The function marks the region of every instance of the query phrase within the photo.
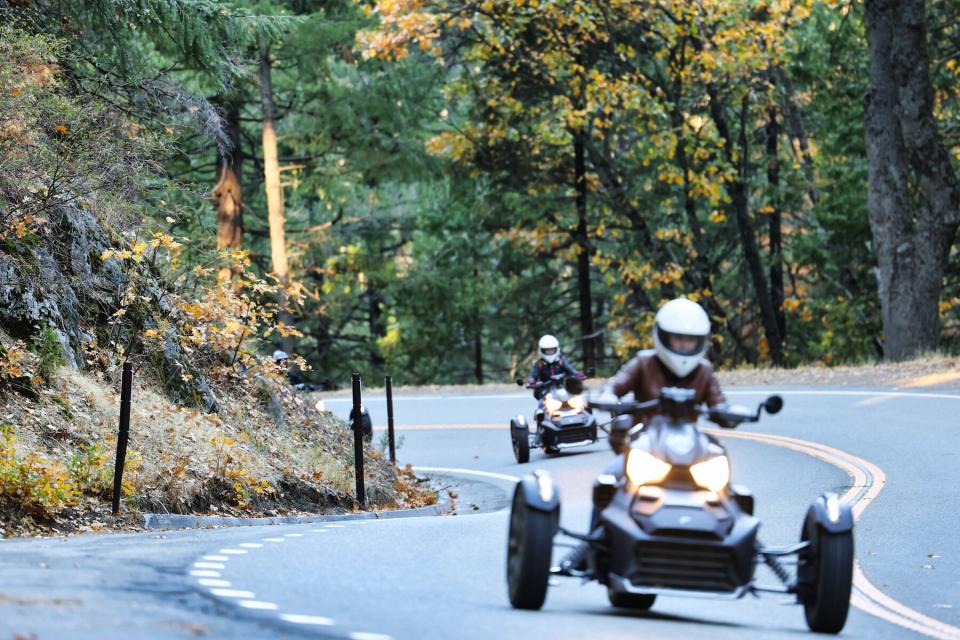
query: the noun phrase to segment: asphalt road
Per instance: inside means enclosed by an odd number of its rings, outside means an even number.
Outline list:
[[[642,636],[654,638],[785,638],[807,633],[801,609],[773,595],[730,602],[660,597],[649,614],[614,612],[599,586],[563,578],[551,587],[542,612],[522,612],[509,609],[504,578],[507,513],[501,508],[514,477],[539,467],[549,471],[561,488],[563,525],[582,530],[587,519],[591,481],[612,455],[604,442],[550,459],[535,451],[526,466],[514,463],[506,426],[509,416],[532,411],[532,399],[520,394],[396,397],[401,463],[460,471],[433,472],[438,483],[456,493],[460,515],[324,525],[279,526],[0,543],[0,637],[38,638],[277,637],[301,635],[356,638],[614,638]],[[872,638],[933,637],[960,640],[960,499],[960,452],[958,448],[960,397],[871,391],[830,393],[787,389],[782,413],[736,431],[727,440],[735,481],[753,489],[766,545],[796,542],[806,507],[821,491],[848,491],[862,512],[856,531],[857,556],[863,571],[844,637]],[[377,426],[384,423],[383,398],[364,398]],[[753,405],[766,393],[736,390],[730,400]],[[329,399],[328,408],[346,416],[349,400]],[[803,441],[828,445],[832,450],[813,449]],[[782,436],[789,440],[744,439],[750,437]]]

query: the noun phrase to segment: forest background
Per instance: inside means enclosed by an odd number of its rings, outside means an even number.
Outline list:
[[[214,334],[192,331],[194,341],[263,330],[260,356],[280,347],[305,358],[304,378],[330,387],[346,385],[351,371],[408,384],[504,381],[530,366],[540,334],[555,333],[572,363],[607,375],[648,340],[654,314],[661,302],[681,294],[703,303],[714,323],[710,357],[722,367],[750,364],[787,366],[897,360],[936,350],[960,352],[960,268],[956,174],[960,150],[960,3],[795,1],[377,0],[211,2],[207,0],[0,1],[0,144],[4,145],[0,242],[10,250],[39,236],[53,203],[74,200],[112,223],[116,244],[100,260],[150,264],[183,299],[209,302],[217,289],[197,284],[204,278],[271,297],[270,323],[219,317]],[[168,331],[163,322],[136,327],[146,344]],[[114,320],[132,309],[129,299],[103,313]],[[129,352],[135,342],[118,340],[113,349]]]

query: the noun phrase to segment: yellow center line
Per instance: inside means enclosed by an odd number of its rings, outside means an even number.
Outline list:
[[[854,519],[858,521],[864,511],[880,493],[886,482],[885,473],[875,464],[846,452],[821,444],[783,436],[710,429],[706,431],[715,436],[754,441],[791,449],[825,461],[846,471],[853,481],[852,485],[844,494],[841,499],[851,504]],[[852,593],[851,603],[860,610],[897,625],[940,640],[960,640],[960,629],[911,609],[882,592],[866,578],[859,561],[855,561],[853,585],[862,593]],[[853,499],[862,492],[854,504]]]
[[[844,451],[822,444],[784,436],[713,429],[704,430],[718,437],[753,441],[794,450],[816,458],[842,469],[852,478],[852,484],[841,497],[844,502],[849,503],[855,520],[859,520],[865,510],[879,495],[886,483],[886,475],[877,465]],[[854,561],[854,586],[860,593],[854,592],[851,597],[851,604],[866,613],[905,628],[938,640],[960,640],[960,628],[953,626],[920,613],[895,600],[881,591],[866,578],[859,561]],[[418,424],[396,425],[396,429],[402,431],[458,430],[507,430],[507,425],[498,423],[463,423],[459,424]]]

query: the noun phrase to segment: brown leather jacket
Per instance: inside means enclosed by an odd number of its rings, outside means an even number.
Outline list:
[[[665,387],[678,387],[694,389],[696,393],[695,402],[712,407],[726,403],[717,378],[710,363],[704,359],[687,377],[679,378],[663,365],[652,349],[640,352],[622,367],[618,373],[605,384],[604,390],[620,396],[633,392],[636,401],[641,402],[659,398],[661,389]],[[646,421],[658,411],[654,410],[638,417],[642,421]]]

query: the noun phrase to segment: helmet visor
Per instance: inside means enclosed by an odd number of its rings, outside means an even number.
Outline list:
[[[671,352],[680,356],[689,356],[696,355],[703,352],[706,346],[707,336],[703,336],[689,335],[669,332],[658,328],[658,332],[660,343]]]
[[[544,355],[553,355],[557,353],[559,348],[555,347],[549,347],[551,348],[547,348],[541,349],[541,353]]]

